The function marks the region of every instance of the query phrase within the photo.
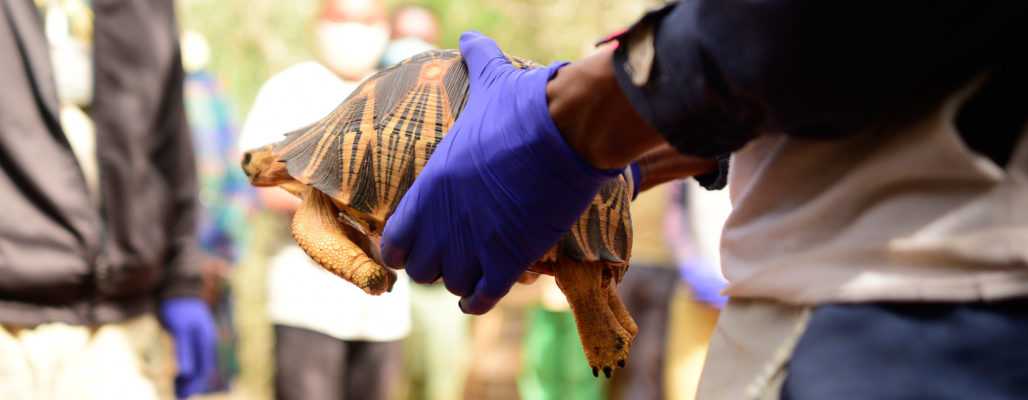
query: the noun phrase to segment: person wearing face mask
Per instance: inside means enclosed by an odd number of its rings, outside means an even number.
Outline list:
[[[439,35],[439,27],[437,18],[431,11],[423,7],[414,5],[405,5],[397,8],[393,11],[391,20],[392,38],[380,62],[380,67],[388,67],[418,53],[434,48]]]
[[[336,74],[348,83],[355,84],[373,72],[387,45],[390,37],[390,32],[384,9],[378,2],[370,0],[327,0],[325,8],[314,27],[315,49],[322,65]]]
[[[410,330],[410,313],[407,277],[401,273],[391,293],[380,296],[368,296],[355,286],[322,269],[286,236],[268,264],[268,315],[274,326],[275,394],[276,399],[386,399],[392,397],[402,360],[402,340]],[[313,25],[314,49],[319,59],[298,63],[272,76],[262,87],[244,124],[238,145],[243,150],[279,141],[283,133],[307,126],[333,110],[362,80],[373,72],[389,40],[389,30],[382,5],[372,0],[327,0]],[[260,189],[259,195],[266,208],[285,222],[296,209],[300,200],[278,188]]]

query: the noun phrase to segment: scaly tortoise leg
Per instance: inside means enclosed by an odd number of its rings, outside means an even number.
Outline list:
[[[295,240],[304,251],[317,262],[331,272],[356,285],[369,294],[378,295],[391,290],[397,275],[392,271],[383,267],[370,258],[353,239],[355,235],[336,219],[338,211],[328,196],[312,188],[308,188],[303,194],[303,202],[293,218],[292,231]]]
[[[621,325],[630,335],[633,341],[639,330],[638,326],[623,303],[617,290],[616,284],[613,281],[608,284],[608,301],[611,309]],[[622,362],[618,367],[624,367]]]
[[[613,369],[618,366],[623,366],[627,359],[634,335],[624,328],[621,321],[611,307],[611,303],[608,298],[611,294],[607,286],[614,282],[606,266],[602,265],[562,262],[552,268],[557,284],[565,295],[572,309],[585,354],[595,377],[601,369],[606,377],[610,377]]]

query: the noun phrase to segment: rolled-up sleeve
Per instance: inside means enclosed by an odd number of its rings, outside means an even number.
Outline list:
[[[682,0],[649,13],[618,37],[619,45],[614,56],[615,75],[622,90],[638,113],[683,154],[723,159],[761,133],[773,132],[813,138],[832,138],[877,127],[905,123],[929,110],[948,94],[1019,48],[1018,40],[1024,38],[1027,2],[962,0],[891,2],[832,2],[817,0]]]

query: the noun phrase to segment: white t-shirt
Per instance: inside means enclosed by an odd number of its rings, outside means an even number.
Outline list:
[[[729,178],[734,208],[725,225],[721,243],[723,270],[730,283],[725,293],[734,297],[769,299],[796,304],[873,301],[984,301],[1028,295],[1028,156],[1028,134],[1023,135],[1008,165],[1000,166],[966,147],[953,121],[970,88],[955,95],[931,115],[914,124],[892,132],[850,136],[830,141],[771,135],[758,138],[733,155]]]
[[[404,338],[410,330],[409,291],[407,276],[400,272],[392,292],[377,296],[368,295],[354,285],[326,271],[309,258],[297,245],[291,244],[278,253],[269,262],[268,303],[270,320],[274,323],[308,329],[344,340],[390,341]],[[357,83],[345,82],[323,66],[315,62],[304,62],[286,69],[273,76],[263,85],[243,126],[239,141],[240,150],[245,151],[281,140],[284,134],[314,123],[332,111],[357,87]]]

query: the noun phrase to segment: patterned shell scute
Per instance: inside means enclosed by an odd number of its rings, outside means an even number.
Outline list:
[[[333,112],[306,130],[292,134],[277,145],[276,151],[286,163],[289,174],[301,182],[310,185],[358,211],[383,218],[394,208],[452,124],[467,98],[468,86],[466,69],[457,51],[430,51],[419,55],[377,73],[366,80]]]
[[[621,177],[606,184],[594,198],[586,212],[582,214],[577,222],[558,244],[560,253],[580,261],[605,261],[613,263],[621,263],[629,260],[631,249],[630,243],[631,228],[629,212],[630,200],[627,185]]]
[[[412,57],[371,76],[348,96],[336,110],[312,126],[290,134],[273,149],[286,164],[289,174],[299,181],[327,194],[338,204],[346,205],[364,219],[385,221],[418,175],[442,138],[449,130],[464,106],[469,94],[468,73],[459,53],[455,50],[432,50]],[[624,265],[630,254],[631,225],[628,210],[629,198],[628,185],[620,178],[604,186],[573,228],[541,261],[554,261],[558,256],[580,261],[603,261]],[[514,66],[520,68],[539,67],[535,62],[507,55]]]

